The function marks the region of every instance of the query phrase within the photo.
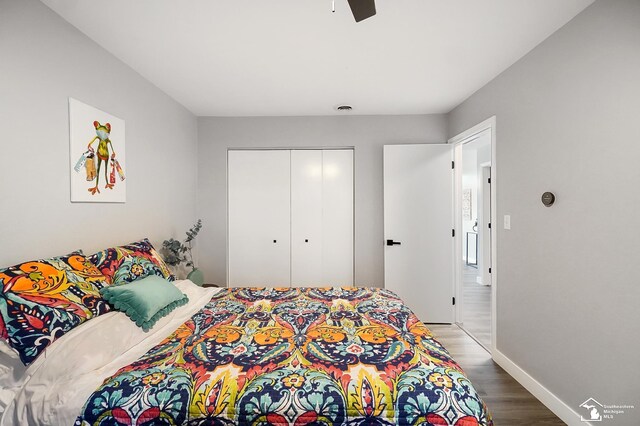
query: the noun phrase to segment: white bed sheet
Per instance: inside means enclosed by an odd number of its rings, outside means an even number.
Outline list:
[[[198,287],[189,280],[176,281],[176,286],[189,297],[189,303],[171,312],[146,333],[122,312],[112,312],[88,321],[54,342],[26,371],[20,387],[16,389],[12,400],[7,401],[8,405],[0,420],[0,426],[27,425],[72,425],[79,414],[89,396],[99,387],[103,380],[112,375],[119,369],[133,362],[165,338],[204,306],[219,289]]]

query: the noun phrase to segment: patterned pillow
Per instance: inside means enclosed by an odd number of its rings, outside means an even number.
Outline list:
[[[110,248],[96,253],[89,258],[106,277],[109,284],[116,285],[125,284],[150,275],[156,275],[171,281],[175,281],[175,276],[173,276],[165,263],[147,238],[124,246]]]
[[[78,251],[68,255],[45,260],[31,261],[0,270],[0,338],[6,339],[11,346],[18,351],[21,360],[26,366],[31,363],[55,340],[87,320],[110,311],[109,305],[102,298],[98,290],[107,285],[106,279],[93,264]]]

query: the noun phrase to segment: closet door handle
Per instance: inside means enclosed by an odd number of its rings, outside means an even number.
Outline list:
[[[386,245],[389,246],[397,245],[401,245],[401,242],[396,242],[391,239],[387,239],[386,241]]]

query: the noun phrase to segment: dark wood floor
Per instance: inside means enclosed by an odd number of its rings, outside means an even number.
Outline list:
[[[456,325],[442,325],[426,324],[437,338],[447,349],[453,357],[463,369],[488,407],[493,417],[495,426],[537,426],[564,425],[564,423],[492,360],[490,354]]]
[[[487,348],[491,348],[491,286],[487,286],[477,283],[476,279],[479,273],[478,269],[466,265],[463,271],[463,291],[464,301],[463,306],[462,325],[464,329],[483,345]]]

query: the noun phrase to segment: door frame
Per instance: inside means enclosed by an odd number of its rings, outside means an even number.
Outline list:
[[[454,145],[455,164],[462,164],[462,145],[476,138],[482,133],[488,130],[491,132],[491,216],[490,220],[492,225],[491,252],[491,347],[487,348],[492,354],[496,352],[496,342],[497,322],[496,318],[497,306],[498,271],[497,264],[497,235],[498,231],[497,196],[498,169],[496,158],[496,116],[493,116],[449,139],[448,143]],[[462,313],[464,308],[462,266],[462,258],[460,254],[462,250],[462,214],[461,210],[462,188],[462,167],[455,167],[454,209],[455,227],[460,232],[456,232],[454,246],[455,244],[456,255],[454,259],[456,270],[454,275],[456,303],[455,308],[455,320],[457,324],[462,323]]]

